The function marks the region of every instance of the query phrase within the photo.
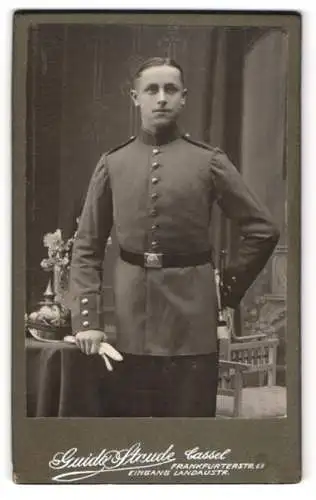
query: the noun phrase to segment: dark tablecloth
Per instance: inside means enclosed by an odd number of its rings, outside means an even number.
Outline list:
[[[117,371],[107,372],[103,359],[98,355],[86,356],[76,346],[62,342],[54,343],[41,342],[34,339],[26,339],[27,390],[27,417],[88,417],[111,416],[114,409],[114,400],[115,388],[118,376]]]

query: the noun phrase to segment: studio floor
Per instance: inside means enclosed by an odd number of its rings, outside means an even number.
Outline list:
[[[263,387],[246,387],[242,389],[242,404],[240,418],[262,418],[281,417],[286,416],[286,387],[277,386],[269,387],[265,386]],[[231,418],[233,409],[233,398],[226,396],[217,396],[217,417],[221,418]]]

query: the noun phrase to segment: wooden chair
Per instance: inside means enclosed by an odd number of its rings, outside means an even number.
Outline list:
[[[223,396],[230,396],[234,397],[233,412],[234,417],[240,416],[242,407],[242,393],[245,377],[251,374],[258,374],[259,387],[266,385],[269,387],[275,386],[276,382],[276,367],[277,349],[279,341],[276,337],[263,333],[247,336],[238,337],[234,335],[234,320],[233,311],[230,310],[226,312],[227,328],[228,336],[219,340],[220,347],[219,380],[218,395]]]
[[[233,396],[233,417],[238,417],[241,412],[242,400],[243,378],[243,373],[249,369],[248,365],[244,363],[234,362],[226,360],[220,359],[219,364],[219,373],[218,396]]]

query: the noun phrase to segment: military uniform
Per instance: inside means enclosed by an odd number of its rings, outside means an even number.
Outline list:
[[[114,276],[114,292],[117,323],[117,348],[123,353],[140,356],[148,355],[166,357],[195,356],[217,353],[217,305],[213,267],[211,261],[212,236],[209,229],[212,207],[216,201],[228,217],[235,220],[240,227],[241,239],[238,255],[225,271],[225,304],[235,307],[268,259],[278,241],[278,232],[268,212],[245,184],[237,170],[221,150],[196,142],[181,134],[176,126],[159,135],[153,135],[142,129],[138,137],[102,156],[91,179],[74,246],[71,270],[71,289],[73,297],[72,322],[74,333],[91,329],[103,329],[102,318],[101,286],[104,251],[107,239],[114,223],[121,253],[115,265]]]

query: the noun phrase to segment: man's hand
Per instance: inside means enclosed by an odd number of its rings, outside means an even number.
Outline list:
[[[106,340],[104,332],[100,330],[86,330],[88,331],[78,332],[75,336],[77,346],[81,349],[82,352],[88,355],[93,354],[97,354],[99,350],[101,342]]]

